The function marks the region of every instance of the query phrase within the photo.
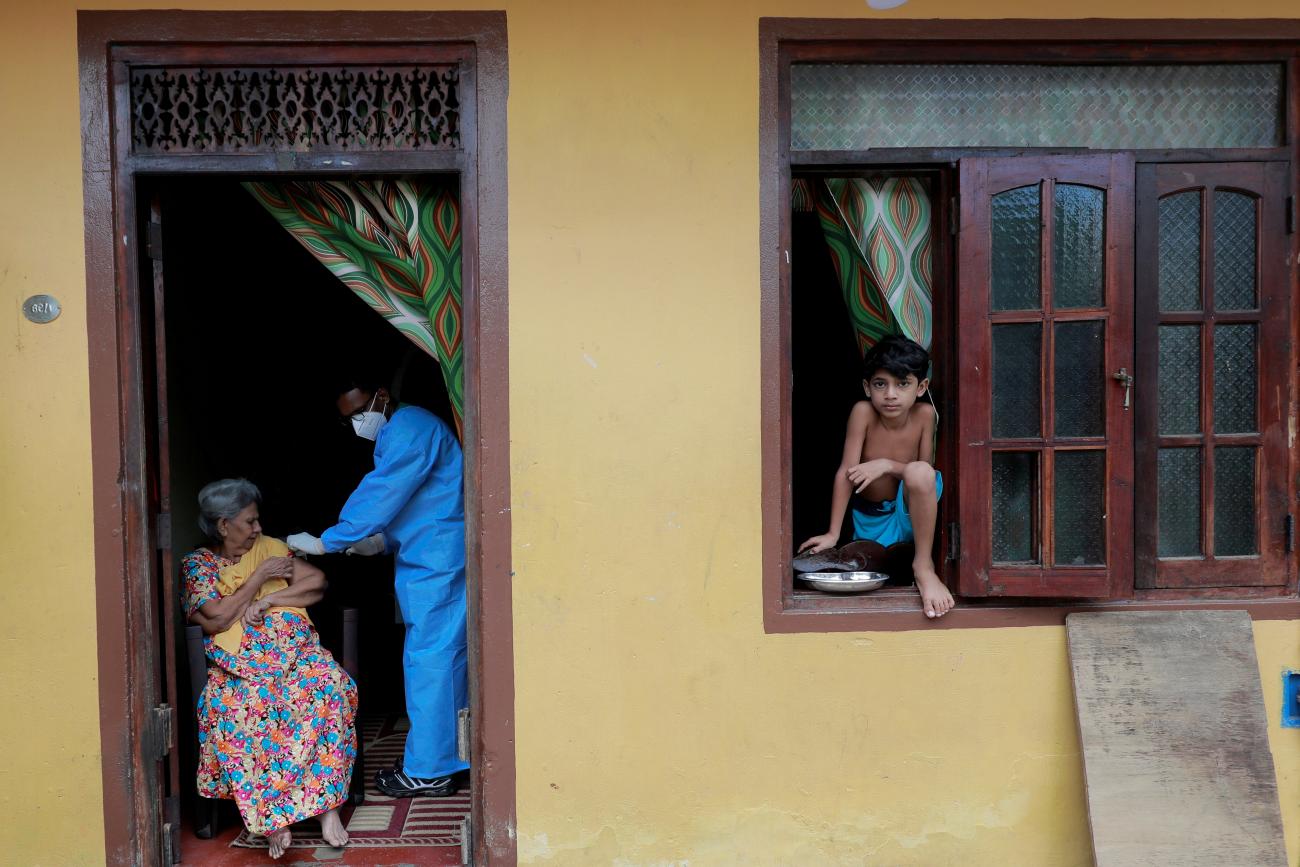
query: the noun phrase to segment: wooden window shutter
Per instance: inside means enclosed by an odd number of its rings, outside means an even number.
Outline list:
[[[1134,163],[1130,154],[1106,156],[968,159],[960,161],[961,223],[958,241],[958,511],[963,537],[957,570],[959,592],[970,596],[1108,597],[1132,585],[1132,534],[1133,304],[1132,272]]]

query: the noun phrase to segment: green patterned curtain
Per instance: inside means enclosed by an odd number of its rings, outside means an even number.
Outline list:
[[[433,181],[387,180],[311,182],[251,182],[242,185],[324,266],[411,340],[439,361],[459,433],[464,406],[460,213],[457,198],[450,186]]]
[[[791,201],[792,211],[804,213],[811,213],[815,211],[815,196],[812,182],[805,178],[793,178],[791,185]]]
[[[925,182],[915,177],[877,176],[866,178],[833,178],[817,185],[816,208],[840,281],[860,350],[865,351],[887,333],[902,333],[928,349],[932,338],[932,269],[931,204]]]

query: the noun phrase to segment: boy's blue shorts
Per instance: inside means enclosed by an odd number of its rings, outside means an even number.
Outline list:
[[[900,480],[897,494],[892,501],[876,502],[867,500],[856,493],[851,499],[854,540],[870,540],[886,547],[902,542],[912,541],[914,537],[913,529],[904,494],[904,486]],[[936,502],[941,497],[943,488],[942,474],[936,470]]]

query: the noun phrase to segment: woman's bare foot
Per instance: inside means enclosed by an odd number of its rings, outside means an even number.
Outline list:
[[[337,807],[320,816],[323,837],[330,846],[337,848],[345,847],[349,840],[349,836],[341,821],[338,808]]]
[[[267,839],[269,846],[269,854],[272,859],[278,859],[283,856],[292,841],[292,837],[290,828],[286,827],[267,835]]]
[[[942,616],[954,607],[955,602],[947,587],[941,582],[931,562],[913,562],[913,573],[921,597],[923,609],[927,618],[937,618]]]

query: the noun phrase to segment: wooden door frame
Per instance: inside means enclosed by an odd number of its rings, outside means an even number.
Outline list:
[[[150,803],[142,775],[151,771],[142,748],[152,675],[146,670],[153,654],[148,563],[155,532],[145,504],[146,460],[140,346],[136,328],[139,283],[135,185],[144,173],[335,174],[457,171],[461,177],[466,394],[464,447],[466,467],[467,573],[469,591],[471,708],[475,731],[473,852],[479,863],[515,863],[515,779],[509,475],[506,134],[507,42],[505,13],[348,12],[240,13],[166,11],[78,12],[94,534],[95,589],[106,863],[156,864],[161,854],[152,836],[160,804]],[[130,154],[128,130],[122,127],[126,91],[113,72],[126,62],[202,55],[215,49],[282,63],[354,50],[360,56],[419,63],[430,56],[459,58],[466,75],[462,90],[475,96],[461,104],[462,149],[451,151],[360,153],[281,152],[261,155],[172,155],[148,158]]]

